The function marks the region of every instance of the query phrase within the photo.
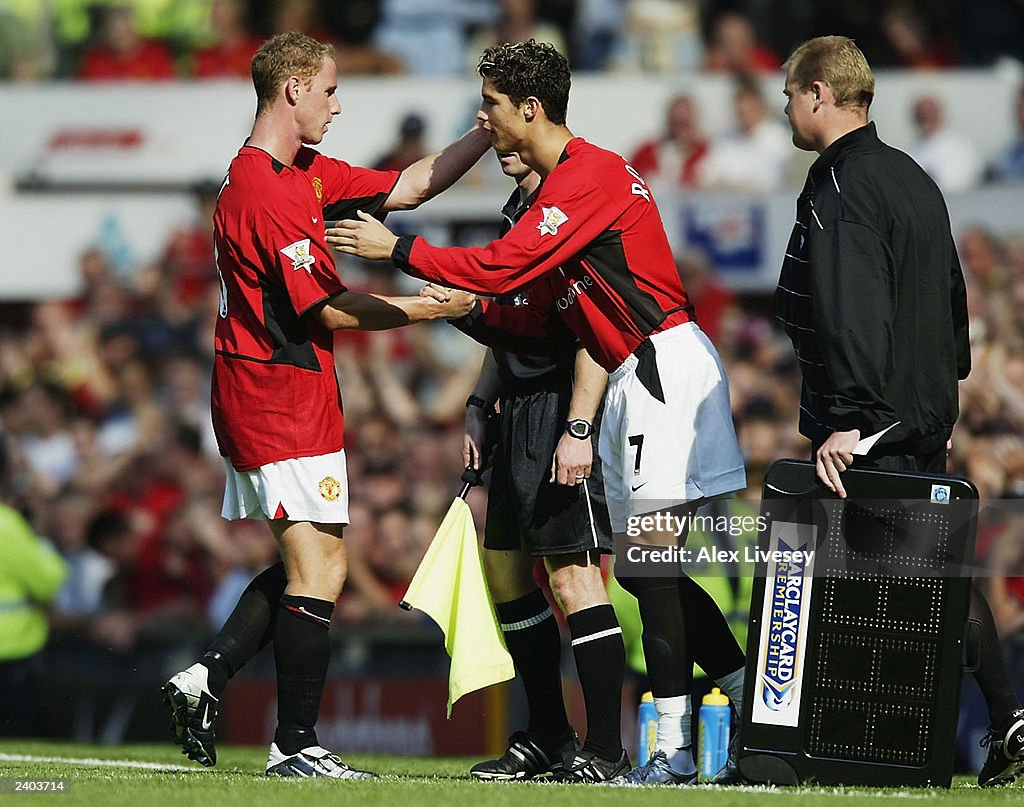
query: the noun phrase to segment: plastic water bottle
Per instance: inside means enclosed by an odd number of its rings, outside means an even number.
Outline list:
[[[656,747],[658,717],[652,693],[648,691],[642,695],[638,716],[637,766],[641,766],[647,762]]]
[[[704,696],[699,712],[699,771],[701,779],[710,781],[724,766],[728,758],[731,712],[729,698],[716,687],[709,694]]]

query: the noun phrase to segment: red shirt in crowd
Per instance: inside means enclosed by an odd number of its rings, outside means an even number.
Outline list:
[[[91,47],[84,55],[78,69],[78,78],[85,80],[159,80],[172,79],[176,77],[174,58],[168,47],[158,40],[144,40],[135,48],[127,52],[119,52],[105,46]]]
[[[685,187],[696,187],[699,179],[698,167],[708,152],[708,143],[702,140],[693,143],[678,160],[673,160],[671,156],[666,154],[667,150],[674,148],[672,144],[662,140],[653,140],[642,143],[629,162],[640,175],[652,180],[656,176],[661,176],[670,162],[678,162],[678,176],[662,178],[674,180],[678,185]]]
[[[193,75],[198,78],[249,77],[252,57],[262,44],[262,40],[255,37],[249,37],[228,45],[220,45],[199,49],[193,54]]]

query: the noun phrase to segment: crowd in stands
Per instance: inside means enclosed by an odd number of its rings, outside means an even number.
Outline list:
[[[0,79],[33,80],[52,78],[157,80],[173,78],[213,79],[248,75],[249,58],[264,38],[279,31],[298,30],[336,44],[340,71],[346,75],[405,73],[430,76],[461,75],[474,66],[481,48],[498,41],[547,40],[570,56],[575,71],[662,72],[699,69],[744,74],[776,70],[787,53],[808,37],[841,31],[856,38],[874,66],[925,69],[991,64],[1003,57],[1024,58],[1024,7],[1014,0],[936,0],[848,0],[826,4],[789,0],[772,4],[747,0],[498,0],[76,0],[45,4],[34,0],[10,0],[0,6]]]
[[[714,137],[702,128],[700,108],[695,98],[685,93],[672,97],[666,107],[662,132],[641,142],[628,157],[632,165],[655,187],[759,193],[777,191],[803,181],[806,160],[793,149],[789,129],[769,105],[758,83],[747,74],[734,80],[732,126]],[[1009,183],[1024,181],[1024,86],[1014,100],[1013,116],[1016,132],[1007,132],[1004,148],[988,166],[974,141],[946,124],[942,101],[927,93],[914,99],[911,112],[916,137],[906,150],[927,171],[946,194],[973,190],[986,182]]]

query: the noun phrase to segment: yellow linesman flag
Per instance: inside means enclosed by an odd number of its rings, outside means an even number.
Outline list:
[[[486,583],[472,514],[464,498],[456,498],[435,535],[406,592],[402,606],[420,610],[430,616],[444,631],[446,649],[451,659],[447,713],[449,719],[454,703],[465,694],[513,678],[515,674],[513,662],[505,646]]]

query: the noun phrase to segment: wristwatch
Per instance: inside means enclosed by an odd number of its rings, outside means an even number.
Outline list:
[[[565,429],[568,434],[577,439],[586,439],[592,436],[594,429],[593,424],[581,418],[566,420]]]

